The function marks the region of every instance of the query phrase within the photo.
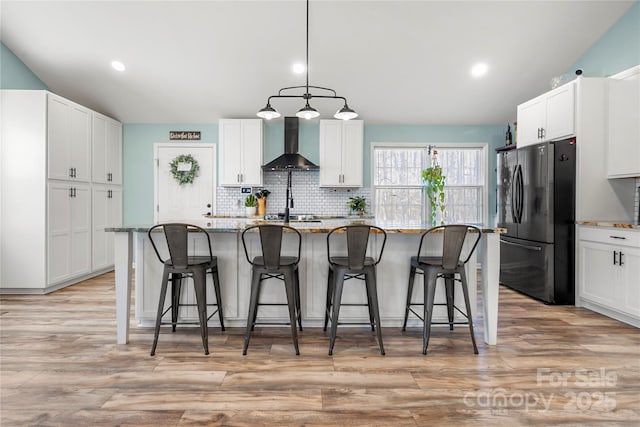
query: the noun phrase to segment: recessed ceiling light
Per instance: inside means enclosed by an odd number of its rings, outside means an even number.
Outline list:
[[[305,65],[301,63],[295,63],[292,68],[294,73],[299,74],[301,74],[305,72]]]
[[[112,61],[112,63],[111,64],[114,69],[118,71],[123,71],[125,70],[125,66],[122,62],[118,61]]]
[[[471,70],[471,74],[475,77],[480,77],[486,74],[488,70],[488,65],[485,63],[479,63],[475,65],[474,65]]]

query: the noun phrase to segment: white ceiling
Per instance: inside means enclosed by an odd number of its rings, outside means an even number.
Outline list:
[[[304,77],[291,72],[292,63],[305,60],[305,4],[304,0],[274,1],[43,1],[1,1],[1,39],[52,91],[127,123],[215,123],[220,118],[252,118],[281,87],[304,84]],[[550,79],[565,72],[633,5],[631,1],[348,1],[311,0],[309,54],[310,84],[335,89],[368,124],[501,124],[514,119],[516,105],[550,88]],[[337,100],[314,99],[311,103],[328,119],[341,105]],[[285,115],[293,115],[302,105],[302,100],[276,100],[271,104]],[[491,69],[483,79],[473,79],[468,71],[476,61],[486,61]],[[124,62],[128,70],[119,74],[109,66],[114,58]]]

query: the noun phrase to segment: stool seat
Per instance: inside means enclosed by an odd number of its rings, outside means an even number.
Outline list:
[[[349,263],[349,257],[344,257],[337,256],[335,257],[330,257],[329,262],[337,267],[345,267],[349,268],[350,264]],[[365,257],[364,260],[363,266],[366,267],[372,266],[376,264],[376,260],[371,257]]]
[[[285,266],[292,266],[298,263],[298,258],[290,256],[281,256],[280,259],[279,265],[280,267]],[[257,256],[253,258],[253,264],[257,266],[260,266],[265,267],[265,257],[261,256]]]

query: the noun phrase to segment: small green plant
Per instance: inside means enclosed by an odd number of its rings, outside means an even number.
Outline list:
[[[442,173],[442,167],[436,164],[422,171],[422,178],[425,185],[426,194],[430,204],[429,222],[431,226],[435,226],[439,211],[441,214],[441,224],[444,224],[445,200],[445,194],[444,190],[445,182],[445,177]]]
[[[366,212],[367,207],[367,203],[365,198],[361,196],[353,196],[355,197],[350,197],[347,203],[348,208],[353,212],[359,214],[357,215],[363,216]]]
[[[245,199],[245,207],[256,207],[257,205],[257,199],[253,194],[249,194]]]

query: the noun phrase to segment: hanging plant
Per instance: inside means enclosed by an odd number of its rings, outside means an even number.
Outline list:
[[[174,179],[181,185],[193,183],[196,176],[198,176],[199,170],[199,165],[196,159],[195,159],[189,154],[185,155],[181,155],[173,159],[170,163],[170,170]]]
[[[445,202],[445,194],[444,190],[445,182],[445,176],[443,175],[441,166],[436,164],[422,171],[422,178],[425,185],[426,194],[430,204],[429,224],[432,226],[438,225],[436,223],[438,212],[441,212],[441,224],[444,224]]]

